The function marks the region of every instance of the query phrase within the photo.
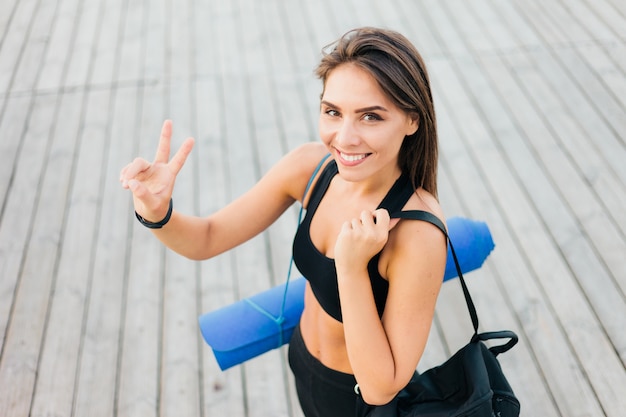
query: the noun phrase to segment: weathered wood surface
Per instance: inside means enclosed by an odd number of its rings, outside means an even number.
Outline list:
[[[369,24],[401,30],[420,48],[429,66],[439,119],[441,152],[440,197],[447,214],[487,221],[497,246],[482,269],[467,275],[484,330],[511,329],[520,334],[520,344],[500,359],[522,403],[524,416],[623,416],[626,409],[626,50],[626,3],[620,0],[420,0],[315,2],[278,0],[253,1],[5,0],[0,3],[0,416],[301,416],[283,348],[221,373],[197,329],[197,316],[284,281],[296,217],[293,209],[263,235],[225,255],[206,262],[192,262],[165,250],[133,217],[130,199],[117,182],[119,169],[136,155],[152,158],[163,118],[174,119],[176,144],[192,134],[198,142],[176,185],[176,209],[199,214],[209,214],[246,190],[284,153],[301,143],[315,140],[319,85],[312,73],[323,47],[350,28]],[[468,340],[471,328],[457,282],[445,283],[437,308],[436,322],[420,370],[439,363]]]

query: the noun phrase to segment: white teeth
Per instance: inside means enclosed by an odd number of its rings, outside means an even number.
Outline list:
[[[367,155],[368,154],[352,155],[348,155],[340,152],[340,156],[345,160],[349,162],[352,162],[364,159]]]

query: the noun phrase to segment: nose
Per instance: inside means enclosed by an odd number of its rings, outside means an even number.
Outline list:
[[[340,145],[344,147],[353,146],[359,144],[360,141],[357,129],[355,127],[352,121],[345,119],[343,119],[336,133],[336,142]]]

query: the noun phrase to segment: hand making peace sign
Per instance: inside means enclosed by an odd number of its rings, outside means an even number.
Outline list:
[[[142,158],[137,158],[121,170],[120,177],[121,186],[132,191],[135,211],[147,221],[157,222],[164,218],[167,212],[177,174],[179,173],[194,145],[194,138],[186,139],[171,160],[169,160],[172,129],[172,120],[166,120],[163,124],[159,143],[155,158],[152,163]]]

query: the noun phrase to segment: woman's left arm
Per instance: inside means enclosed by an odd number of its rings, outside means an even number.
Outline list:
[[[371,405],[387,404],[410,380],[424,351],[432,323],[436,301],[443,279],[446,260],[446,240],[440,230],[429,223],[416,221],[402,221],[390,232],[390,220],[386,210],[378,210],[373,213],[362,212],[361,218],[345,223],[334,247],[346,345],[350,362],[364,400]],[[367,262],[382,249],[379,265],[380,273],[389,280],[389,291],[382,322],[378,315],[367,271]]]

